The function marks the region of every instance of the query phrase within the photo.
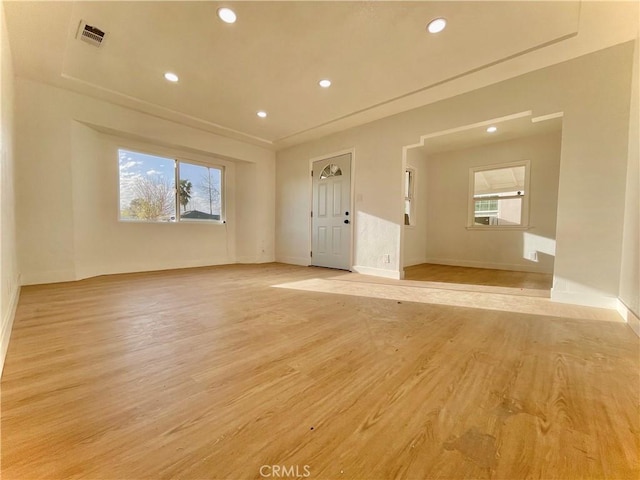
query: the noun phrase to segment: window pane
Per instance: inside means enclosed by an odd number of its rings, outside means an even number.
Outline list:
[[[497,213],[498,203],[497,199],[485,199],[481,200],[475,200],[475,212],[478,213],[482,212],[485,213]]]
[[[119,149],[120,211],[120,219],[152,222],[175,221],[175,214],[176,210],[175,199],[174,173],[175,161],[171,159]]]
[[[525,185],[526,165],[522,164],[500,168],[493,168],[473,171],[473,225],[480,226],[522,226],[526,220],[522,218],[524,214]]]
[[[474,173],[474,196],[492,194],[498,194],[508,192],[524,191],[525,177],[525,166],[513,166],[515,167],[478,171]]]
[[[405,196],[406,198],[410,198],[411,194],[411,188],[410,190],[411,182],[411,173],[408,169],[405,172]]]
[[[405,202],[404,223],[404,225],[411,225],[411,217],[410,219],[411,211],[411,201],[408,199],[406,199]]]
[[[180,162],[179,167],[180,174],[178,192],[178,196],[180,208],[180,219],[187,220],[210,221],[220,221],[222,209],[222,169],[214,168]]]
[[[340,167],[334,164],[328,164],[322,171],[320,177],[321,180],[331,177],[337,176],[341,176],[342,174]]]
[[[413,194],[414,174],[413,170],[405,169],[404,184],[405,201],[404,222],[405,225],[414,225],[414,214],[412,206],[413,198]]]
[[[511,198],[486,200],[475,200],[475,214],[474,223],[477,225],[521,225],[522,221],[522,197]]]
[[[498,202],[497,225],[521,225],[522,203],[522,198],[511,198],[509,199],[500,199]]]

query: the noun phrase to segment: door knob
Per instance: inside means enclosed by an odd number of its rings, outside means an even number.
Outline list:
[[[348,219],[345,219],[344,222],[345,224],[349,224],[350,223]]]

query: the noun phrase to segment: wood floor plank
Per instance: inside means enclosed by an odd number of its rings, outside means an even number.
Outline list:
[[[23,287],[1,385],[1,466],[3,479],[201,479],[261,479],[261,467],[273,465],[288,468],[281,477],[303,477],[325,479],[441,478],[458,479],[592,478],[633,479],[640,477],[640,356],[638,340],[630,328],[603,310],[555,305],[546,298],[507,295],[520,281],[535,289],[541,284],[521,276],[502,276],[501,292],[484,301],[477,300],[486,293],[438,289],[401,282],[384,284],[326,269],[271,264],[227,266],[102,277],[63,284]],[[442,269],[443,278],[460,274]]]
[[[552,274],[492,269],[431,264],[428,263],[405,267],[405,280],[434,281],[446,283],[469,284],[500,287],[517,288],[536,290],[549,290],[552,285]]]

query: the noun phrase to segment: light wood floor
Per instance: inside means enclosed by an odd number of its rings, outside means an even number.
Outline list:
[[[432,264],[421,264],[405,268],[405,279],[409,280],[432,281],[450,283],[473,284],[489,286],[547,290],[552,288],[552,275],[548,274],[490,269],[452,266]]]
[[[231,266],[103,277],[72,283],[23,288],[1,385],[2,479],[70,478],[99,479],[253,479],[274,471],[269,465],[285,466],[289,477],[328,479],[444,478],[453,479],[569,479],[586,478],[637,479],[639,475],[639,342],[627,324],[616,323],[613,312],[575,309],[576,315],[600,320],[556,317],[536,308],[532,313],[513,312],[506,295],[503,310],[492,303],[476,308],[433,303],[421,293],[423,301],[408,301],[412,287],[356,282],[351,274],[315,268],[271,264],[259,266]],[[445,298],[468,293],[449,291]]]

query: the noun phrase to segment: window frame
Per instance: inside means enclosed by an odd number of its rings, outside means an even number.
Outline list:
[[[121,151],[129,152],[161,158],[170,161],[174,161],[174,184],[175,220],[165,221],[152,221],[140,219],[124,219],[120,216],[122,211],[120,206],[121,196],[121,182],[120,169],[117,170],[117,220],[119,223],[136,224],[177,224],[182,223],[212,225],[226,225],[226,167],[221,164],[208,163],[204,161],[193,160],[184,156],[145,148],[133,147],[116,143],[115,147],[118,161]],[[221,204],[220,209],[220,220],[196,219],[181,219],[180,214],[179,191],[178,187],[180,178],[179,163],[185,163],[197,166],[216,169],[220,170],[220,200]]]
[[[466,230],[488,230],[492,231],[501,230],[525,230],[529,229],[530,198],[531,194],[530,189],[530,159],[511,162],[479,166],[469,168],[469,186],[467,206],[468,206]],[[475,174],[478,172],[504,169],[514,167],[525,167],[524,190],[522,197],[521,223],[518,225],[475,225]]]
[[[407,166],[405,169],[403,180],[404,208],[403,223],[404,227],[416,227],[415,201],[416,168]],[[409,187],[407,192],[406,183],[406,175],[409,174]],[[407,222],[406,205],[408,201],[409,203],[408,224]]]
[[[218,224],[226,224],[226,204],[225,193],[226,189],[225,180],[225,167],[222,165],[214,165],[195,161],[177,156],[175,158],[176,163],[175,166],[176,186],[175,190],[176,202],[176,209],[178,213],[176,217],[176,221],[170,223],[178,223],[182,222],[187,223]],[[180,219],[179,191],[178,187],[180,179],[180,163],[186,163],[191,165],[220,170],[220,220],[198,219]]]

